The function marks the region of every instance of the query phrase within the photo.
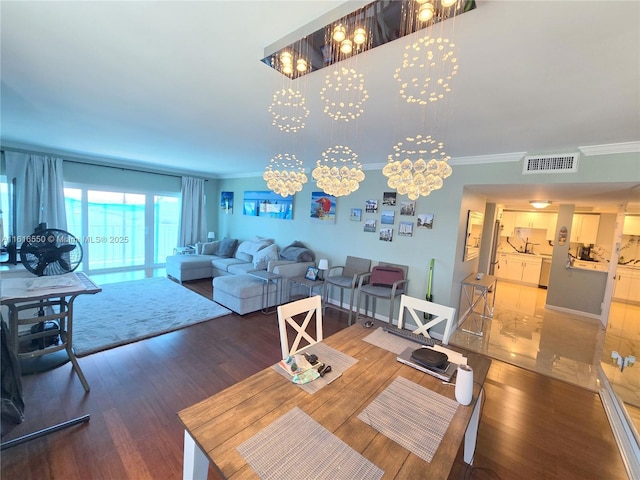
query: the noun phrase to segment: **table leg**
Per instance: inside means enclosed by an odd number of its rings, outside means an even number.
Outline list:
[[[67,333],[66,350],[69,358],[72,364],[73,368],[80,380],[85,392],[90,392],[90,387],[80,367],[74,352],[73,349],[73,312],[75,297],[74,295],[67,304]]]
[[[185,429],[184,448],[183,480],[207,480],[209,462],[206,456],[195,442],[189,433]]]
[[[475,452],[478,428],[479,424],[481,407],[483,399],[483,390],[480,390],[469,424],[465,433],[464,450],[464,461],[468,464],[472,464]]]

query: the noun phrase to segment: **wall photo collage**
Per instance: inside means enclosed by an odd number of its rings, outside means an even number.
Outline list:
[[[393,242],[394,230],[393,225],[396,225],[396,216],[399,217],[397,232],[397,236],[412,237],[416,228],[420,228],[433,229],[434,214],[430,213],[416,213],[416,202],[412,201],[401,201],[398,205],[396,192],[384,192],[382,198],[382,204],[379,209],[379,203],[377,199],[366,199],[364,211],[365,214],[363,232],[374,233],[378,232],[380,241]],[[362,209],[358,208],[351,208],[351,220],[356,221],[360,221],[362,217]],[[415,222],[403,217],[416,217]],[[394,208],[398,206],[400,207],[399,212]],[[379,219],[372,216],[379,214]],[[380,222],[380,229],[376,228]]]

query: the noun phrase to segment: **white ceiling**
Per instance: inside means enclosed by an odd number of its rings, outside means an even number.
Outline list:
[[[365,75],[369,98],[359,121],[339,126],[321,112],[319,93],[328,69],[317,71],[293,82],[305,95],[311,114],[302,133],[285,135],[272,125],[268,110],[274,91],[288,85],[282,76],[261,62],[266,47],[344,3],[328,1],[179,1],[67,2],[3,1],[1,24],[1,82],[2,144],[82,157],[106,157],[116,164],[123,161],[150,168],[219,177],[261,174],[270,157],[282,152],[295,153],[310,170],[324,149],[338,143],[348,144],[367,168],[381,168],[395,143],[407,136],[425,132],[444,142],[446,152],[455,159],[518,152],[533,154],[575,152],[578,147],[640,141],[640,2],[636,1],[477,1],[477,9],[433,27],[433,34],[444,34],[456,43],[460,69],[447,100],[430,105],[426,111],[401,101],[393,72],[400,64],[405,45],[425,35],[426,30],[359,55],[351,64]]]

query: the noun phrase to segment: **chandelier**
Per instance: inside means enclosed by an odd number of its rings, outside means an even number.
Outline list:
[[[322,153],[322,160],[317,160],[316,167],[312,173],[312,177],[316,180],[317,186],[327,194],[335,196],[344,196],[353,192],[359,188],[359,183],[366,178],[362,170],[362,164],[357,160],[358,156],[349,147],[338,145],[329,148]]]
[[[406,46],[401,66],[396,69],[394,76],[400,84],[400,94],[407,102],[425,105],[429,102],[434,102],[443,98],[445,94],[451,91],[449,82],[457,74],[459,66],[454,55],[454,49],[455,45],[445,38],[436,38],[425,36],[412,44]]]
[[[304,95],[298,90],[294,90],[291,88],[286,89],[282,88],[274,93],[272,102],[268,109],[269,113],[273,115],[272,125],[277,126],[282,132],[295,133],[305,127],[305,120],[309,115],[309,110],[306,105],[306,101]]]
[[[331,73],[327,74],[325,78],[325,83],[320,92],[320,97],[325,105],[323,111],[333,119],[347,122],[357,118],[364,112],[363,104],[369,98],[368,93],[364,86],[364,74],[358,73],[355,69],[342,66],[337,68]]]
[[[349,13],[327,23],[313,22],[298,30],[303,32],[295,41],[290,41],[290,35],[266,47],[261,61],[290,79],[296,79],[323,68],[329,67],[348,58],[354,58],[363,53],[416,32],[475,9],[477,0],[375,0]],[[314,31],[310,27],[321,23],[323,26]]]
[[[272,158],[263,175],[263,178],[266,182],[269,189],[283,197],[291,196],[302,190],[302,185],[308,181],[301,161],[293,154],[283,154],[279,154]]]
[[[420,196],[427,196],[434,190],[442,188],[444,179],[451,175],[452,170],[448,163],[449,158],[443,150],[443,142],[437,142],[430,135],[425,137],[420,135],[406,138],[406,146],[402,141],[393,146],[395,153],[388,156],[388,162],[381,172],[388,178],[387,185],[403,195],[407,195],[412,200],[416,200]]]

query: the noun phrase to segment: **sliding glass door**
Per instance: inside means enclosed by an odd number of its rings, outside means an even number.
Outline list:
[[[164,194],[120,192],[85,188],[66,187],[65,193],[68,229],[71,233],[80,239],[84,249],[83,270],[89,272],[143,268],[156,266],[165,262],[166,256],[172,254],[177,241],[179,216],[179,194]]]

